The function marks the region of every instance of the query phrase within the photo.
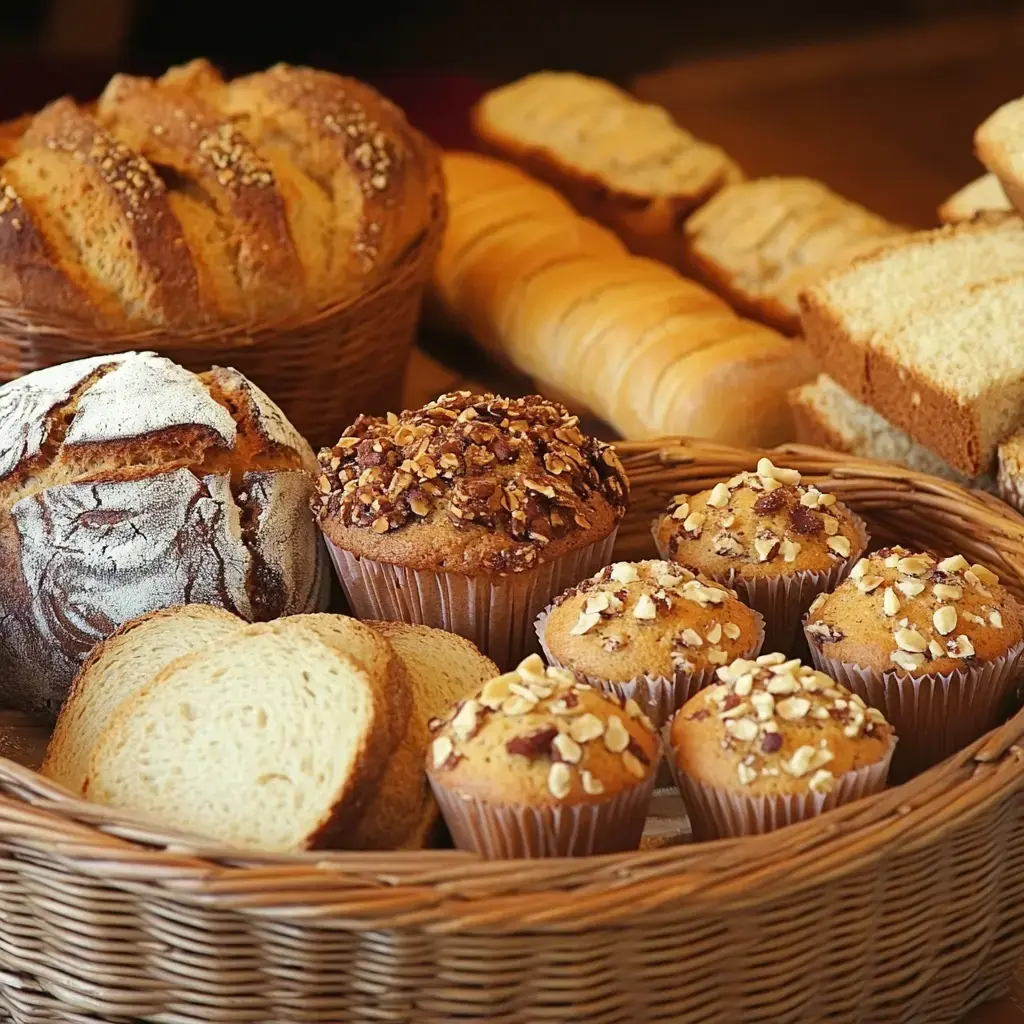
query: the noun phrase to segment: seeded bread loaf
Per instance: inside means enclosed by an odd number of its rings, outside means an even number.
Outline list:
[[[491,351],[534,379],[543,392],[563,395],[572,406],[590,409],[625,436],[640,437],[681,433],[715,438],[729,443],[772,445],[791,438],[792,422],[785,391],[811,377],[815,367],[807,349],[763,326],[738,317],[720,298],[659,262],[625,254],[605,230],[567,210],[548,187],[520,173],[519,183],[492,194],[491,183],[509,172],[495,169],[495,162],[458,154],[445,155],[449,176],[449,231],[435,270],[434,293],[447,315]],[[507,208],[502,196],[514,193],[516,201]]]
[[[382,701],[383,682],[324,631],[307,629],[299,620],[245,626],[236,636],[177,659],[123,702],[107,723],[94,748],[84,789],[89,799],[138,814],[155,824],[209,837],[241,848],[277,853],[342,843],[369,801],[387,762],[391,725]]]
[[[939,217],[942,222],[948,224],[971,220],[979,216],[1004,214],[1012,209],[1010,202],[997,176],[990,173],[977,178],[948,198],[939,208]]]
[[[1024,271],[1024,221],[1009,216],[999,223],[968,223],[910,235],[828,275],[801,295],[805,338],[839,386],[971,478],[993,469],[997,446],[1024,421],[1024,384],[1017,355],[1024,312]]]
[[[803,178],[766,178],[727,185],[686,221],[684,229],[687,267],[694,270],[739,311],[792,335],[799,331],[799,292],[824,271],[901,232],[900,228],[832,192],[821,182]]]
[[[561,190],[582,213],[614,229],[633,251],[677,263],[679,256],[679,227],[688,215],[722,187],[743,177],[739,168],[721,149],[697,140],[660,107],[639,102],[633,96],[602,80],[568,72],[538,72],[486,94],[472,113],[473,130],[482,144]]]
[[[434,151],[394,106],[361,83],[323,72],[283,65],[226,84],[209,64],[199,61],[155,79],[116,75],[90,113],[65,97],[33,117],[21,137],[0,156],[0,302],[32,313],[59,314],[109,329],[280,321],[365,290],[421,235],[439,201],[441,185]]]
[[[5,641],[0,656],[0,692],[9,704],[56,715],[70,682],[91,648],[122,624],[156,609],[183,603],[213,603],[248,619],[264,619],[321,608],[327,596],[326,560],[308,511],[316,462],[310,449],[267,396],[233,369],[217,368],[198,376],[153,353],[130,353],[84,360],[38,371],[0,387],[0,558],[6,582],[0,596]]]

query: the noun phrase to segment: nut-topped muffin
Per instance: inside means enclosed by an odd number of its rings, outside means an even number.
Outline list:
[[[904,778],[950,755],[997,724],[1014,685],[1024,644],[1024,608],[1000,585],[994,572],[957,554],[943,558],[897,546],[883,548],[856,562],[848,578],[833,593],[820,595],[810,606],[804,629],[815,663],[885,712],[904,740],[894,762],[894,777]]]
[[[470,697],[456,704],[445,719],[431,724],[436,733],[427,757],[427,773],[456,845],[492,858],[584,855],[635,849],[640,843],[660,752],[653,726],[635,702],[618,700],[582,683],[566,670],[546,667],[538,655],[530,655],[515,670],[491,680]]]
[[[628,499],[628,482],[613,447],[585,435],[564,407],[535,395],[512,399],[462,392],[443,395],[423,408],[383,418],[360,416],[333,448],[320,451],[319,493],[313,504],[349,601],[359,616],[419,622],[463,634],[501,665],[511,664],[535,644],[532,620],[556,593],[606,562]]]
[[[718,670],[719,682],[700,691],[680,709],[666,732],[670,755],[696,838],[705,839],[770,831],[879,790],[884,786],[896,737],[883,714],[825,674],[776,652],[752,660],[740,659]]]
[[[815,595],[836,586],[869,542],[864,523],[830,494],[802,483],[799,471],[775,466],[768,458],[760,458],[755,472],[742,472],[695,495],[678,494],[669,509],[652,524],[659,554],[736,589],[744,602],[765,616],[766,647],[791,653],[802,650],[799,635],[801,618]]]
[[[538,619],[537,628],[543,650],[551,663],[571,670],[577,678],[623,698],[633,698],[659,727],[697,690],[713,681],[717,668],[740,657],[753,657],[759,652],[764,631],[761,615],[741,603],[734,592],[677,564],[661,560],[614,563],[561,594]]]

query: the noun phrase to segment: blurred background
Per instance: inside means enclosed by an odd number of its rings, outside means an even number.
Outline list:
[[[199,0],[0,0],[0,117],[12,117],[67,92],[84,99],[96,94],[114,69],[157,74],[170,64],[205,54],[233,74],[281,60],[311,63],[365,78],[405,106],[414,121],[447,145],[465,145],[467,108],[485,87],[543,67],[570,68],[611,78],[670,108],[685,127],[728,148],[750,174],[803,173],[822,178],[839,191],[888,216],[915,224],[931,224],[936,204],[978,172],[970,142],[974,126],[1005,99],[1024,94],[1024,0],[732,0],[722,3],[657,0],[432,0],[392,0],[384,4],[297,0],[265,7]]]

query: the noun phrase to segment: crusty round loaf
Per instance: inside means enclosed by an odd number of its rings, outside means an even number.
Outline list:
[[[33,373],[0,387],[0,561],[5,581],[0,597],[4,633],[0,657],[0,696],[13,706],[55,714],[78,667],[94,645],[124,623],[157,608],[188,603],[215,604],[252,621],[320,609],[326,598],[325,559],[308,511],[315,461],[310,449],[271,400],[235,370],[220,367],[198,376],[152,353],[127,353],[69,363]]]
[[[396,107],[364,84],[325,72],[283,65],[227,83],[203,60],[153,79],[116,75],[90,112],[64,97],[32,118],[0,172],[0,301],[30,313],[59,314],[108,330],[168,325],[187,329],[236,323],[275,323],[303,316],[371,288],[423,234],[443,200],[438,154]]]

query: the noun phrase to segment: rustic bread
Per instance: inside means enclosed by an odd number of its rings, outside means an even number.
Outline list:
[[[487,93],[474,108],[471,121],[477,138],[489,148],[559,188],[581,212],[614,229],[635,252],[677,262],[679,254],[678,228],[686,217],[722,187],[743,177],[739,167],[719,148],[697,140],[660,107],[645,104],[607,82],[574,73],[544,71]]]
[[[970,484],[968,478],[930,451],[890,424],[878,413],[854,399],[826,374],[821,374],[816,380],[793,390],[790,395],[796,429],[796,440],[867,458],[894,463],[916,471],[941,477],[963,485]]]
[[[910,235],[831,273],[801,295],[806,340],[840,386],[966,475],[974,478],[993,467],[997,446],[1024,421],[1024,386],[1017,356],[1024,296],[1021,272],[1024,268],[1024,221],[1009,216],[998,223],[973,222]]]
[[[94,648],[78,675],[61,710],[40,772],[77,794],[82,794],[92,752],[99,736],[118,707],[174,660],[208,645],[229,639],[243,628],[244,621],[223,610],[206,605],[188,605],[151,612],[121,627]]]
[[[159,608],[182,603],[211,603],[253,620],[322,608],[328,580],[323,549],[307,511],[316,459],[271,399],[235,371],[222,367],[198,376],[151,352],[86,359],[35,372],[0,387],[0,560],[7,581],[0,595],[5,640],[0,655],[0,695],[14,706],[55,714],[77,669],[94,645],[124,623]]]
[[[765,178],[727,185],[689,218],[684,226],[687,266],[743,313],[793,335],[799,331],[798,293],[823,271],[900,232],[899,228],[831,191],[823,183],[807,178]]]
[[[1024,97],[1005,103],[979,126],[974,137],[975,150],[980,160],[990,172],[996,176],[1009,202],[1019,211],[1024,211]]]
[[[500,173],[491,161],[479,161],[461,154],[445,154],[444,163],[454,169],[449,183],[450,229],[435,269],[434,295],[447,314],[487,347],[533,378],[544,392],[556,392],[574,407],[587,407],[625,435],[636,437],[684,433],[740,444],[771,445],[790,439],[793,428],[785,391],[813,376],[814,365],[807,350],[766,327],[737,317],[724,301],[662,263],[621,252],[600,228],[561,207],[547,186],[521,175],[514,214],[484,197]]]
[[[990,173],[977,178],[949,197],[938,209],[940,221],[948,224],[971,220],[979,216],[1006,213],[1012,209],[1010,202],[997,176]]]
[[[375,789],[387,760],[391,727],[372,673],[325,632],[294,621],[245,626],[236,636],[177,659],[123,702],[103,729],[91,756],[85,791],[89,799],[138,814],[158,825],[206,836],[240,848],[276,852],[329,845],[345,835]]]
[[[436,153],[395,107],[364,84],[323,72],[280,65],[259,74],[225,83],[208,62],[198,61],[154,79],[115,75],[90,113],[63,98],[36,115],[14,144],[5,145],[0,158],[0,302],[39,314],[60,314],[106,329],[149,326],[191,327],[284,320],[367,290],[423,234],[442,198]]]
[[[366,623],[388,641],[406,670],[411,690],[411,712],[404,736],[390,757],[379,787],[351,837],[350,846],[368,849],[422,848],[427,842],[440,813],[426,781],[424,764],[431,737],[430,723],[441,717],[453,704],[499,673],[498,667],[469,641],[454,634],[421,625],[384,621]]]

